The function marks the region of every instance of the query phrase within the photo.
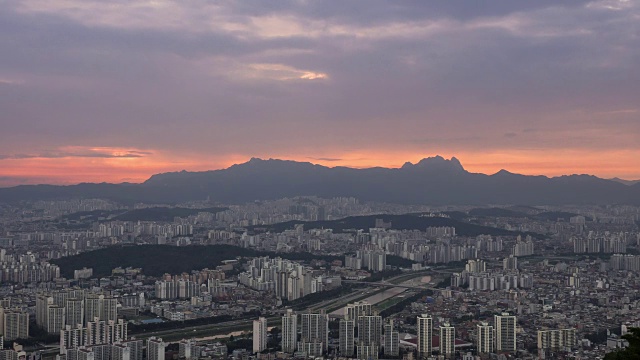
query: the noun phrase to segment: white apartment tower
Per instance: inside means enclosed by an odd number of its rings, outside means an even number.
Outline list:
[[[360,301],[354,303],[348,304],[345,309],[345,319],[356,320],[356,326],[358,326],[357,320],[358,322],[359,317],[364,316],[369,316],[373,314],[372,310],[372,306],[369,302]]]
[[[433,320],[431,316],[427,314],[423,314],[417,317],[417,346],[418,356],[421,358],[425,358],[431,356],[432,350],[432,341],[433,335],[432,331],[433,327]]]
[[[165,353],[166,345],[161,338],[152,337],[147,340],[147,360],[165,360]]]
[[[478,353],[483,354],[489,354],[494,352],[494,327],[490,325],[486,322],[482,322],[476,326],[477,340],[477,347]]]
[[[380,345],[381,340],[382,336],[382,317],[377,315],[373,315],[369,316],[360,316],[358,323],[358,343],[364,345]]]
[[[29,313],[23,312],[16,310],[6,310],[4,313],[4,328],[3,330],[4,340],[7,341],[18,339],[24,339],[28,338],[29,328]]]
[[[75,328],[78,324],[85,324],[84,319],[84,300],[81,298],[72,298],[66,300],[65,307],[65,313],[66,319],[65,323]]]
[[[399,355],[399,332],[394,330],[394,325],[392,319],[389,323],[384,326],[384,354],[388,356],[394,357]]]
[[[282,342],[281,346],[283,352],[290,353],[295,352],[297,340],[297,315],[293,313],[292,309],[288,309],[286,313],[282,318]]]
[[[440,326],[440,338],[439,347],[440,353],[449,356],[455,353],[455,328],[446,322]]]
[[[131,352],[130,348],[125,345],[121,343],[117,343],[112,346],[111,351],[111,359],[114,360],[131,360]]]
[[[353,356],[355,348],[354,347],[354,338],[355,320],[349,319],[341,319],[339,325],[339,352],[341,356],[345,357],[349,357]]]
[[[303,343],[321,343],[323,351],[326,351],[328,344],[328,315],[323,311],[317,314],[311,313],[307,313],[301,314],[301,338]]]
[[[47,319],[45,330],[50,334],[59,334],[59,332],[65,328],[65,308],[60,306],[49,306],[47,309]]]
[[[267,348],[267,321],[265,317],[261,317],[257,320],[253,320],[253,352],[257,353],[261,352]]]
[[[495,339],[497,351],[512,352],[516,351],[516,317],[507,313],[503,313],[500,315],[494,315],[494,323],[496,334],[496,339]]]

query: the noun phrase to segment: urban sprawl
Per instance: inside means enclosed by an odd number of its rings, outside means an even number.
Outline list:
[[[351,358],[364,359],[601,359],[608,353],[629,345],[622,336],[640,325],[640,230],[640,208],[629,206],[482,207],[470,206],[416,206],[361,202],[354,198],[299,197],[237,205],[216,204],[206,201],[169,206],[144,204],[126,205],[99,199],[0,204],[0,360],[39,359],[74,360],[262,359]]]

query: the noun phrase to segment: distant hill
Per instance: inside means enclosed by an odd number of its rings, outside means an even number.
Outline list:
[[[627,180],[621,179],[616,177],[616,178],[609,179],[612,181],[618,182],[625,185],[632,185],[639,184],[640,182],[640,180]]]
[[[366,201],[412,204],[515,204],[528,206],[535,205],[582,204],[640,204],[640,184],[628,185],[587,175],[573,175],[550,178],[543,176],[529,176],[514,174],[504,170],[492,175],[467,172],[456,158],[447,159],[437,156],[421,160],[418,164],[406,163],[399,169],[379,168],[358,169],[343,167],[330,168],[305,162],[254,159],[222,170],[198,172],[176,172],[155,175],[142,184],[82,184],[70,186],[35,185],[0,189],[0,201],[43,200],[78,198],[104,198],[126,203],[142,202],[171,204],[194,200],[209,199],[223,203],[242,203],[258,200],[267,200],[289,197],[314,195],[327,198],[350,196]]]
[[[452,218],[432,217],[425,217],[411,214],[409,215],[385,215],[353,216],[337,220],[317,221],[291,221],[265,226],[256,226],[252,228],[255,230],[263,229],[267,231],[279,233],[285,230],[294,229],[295,225],[300,224],[304,225],[304,230],[315,229],[331,229],[335,233],[343,233],[350,230],[363,230],[367,233],[370,228],[374,228],[376,219],[381,219],[385,222],[391,222],[391,229],[400,230],[419,230],[424,232],[429,227],[440,227],[447,226],[456,228],[456,234],[463,236],[475,236],[484,234],[497,236],[502,235],[517,235],[518,233],[507,230],[477,225],[463,222]]]
[[[84,267],[93,268],[94,276],[98,277],[109,276],[113,268],[122,267],[142,268],[144,274],[151,276],[160,276],[166,273],[175,274],[208,268],[213,269],[225,260],[235,259],[236,257],[277,256],[288,259],[309,261],[315,259],[330,261],[343,258],[335,256],[318,256],[308,253],[274,253],[264,252],[228,245],[194,246],[179,247],[166,245],[132,245],[128,246],[113,246],[93,251],[86,252],[76,255],[53,260],[51,262],[61,267],[61,275],[67,278],[73,278],[73,271]]]

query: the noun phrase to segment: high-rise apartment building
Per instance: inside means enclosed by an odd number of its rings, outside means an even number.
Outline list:
[[[500,315],[494,315],[494,323],[496,335],[496,351],[511,352],[516,351],[516,317],[507,313],[503,313]]]
[[[65,308],[60,306],[49,306],[47,309],[47,321],[45,329],[50,334],[59,334],[60,330],[65,329]]]
[[[389,323],[384,326],[384,355],[388,356],[395,357],[399,355],[399,332],[394,330],[394,325],[392,319]]]
[[[372,310],[372,306],[370,303],[363,301],[353,303],[349,304],[345,307],[345,319],[356,320],[356,326],[358,326],[357,320],[361,316],[369,316],[373,314]]]
[[[378,315],[371,315],[369,316],[360,316],[358,320],[358,343],[364,345],[380,345],[382,336],[382,317]]]
[[[380,357],[378,357],[379,351],[379,346],[375,344],[367,345],[365,345],[362,343],[357,346],[357,359],[362,360],[376,360]]]
[[[518,268],[518,258],[513,255],[510,255],[510,256],[503,259],[503,270],[517,270]]]
[[[297,322],[297,315],[293,313],[292,309],[288,309],[286,313],[282,318],[282,344],[281,342],[282,351],[287,353],[291,353],[295,352],[297,341],[297,335],[298,331]]]
[[[432,331],[433,327],[433,320],[431,316],[427,314],[423,314],[417,317],[417,350],[419,358],[425,358],[431,356],[432,350],[432,343],[433,335]]]
[[[119,343],[117,343],[112,345],[111,352],[111,359],[114,360],[132,360],[131,357],[131,351],[129,347],[128,348],[125,344]]]
[[[143,349],[144,345],[143,340],[127,340],[120,342],[124,345],[130,349],[130,360],[143,360]]]
[[[319,313],[308,313],[300,314],[301,320],[301,338],[303,343],[321,343],[323,351],[326,351],[328,344],[328,316],[323,310]]]
[[[339,352],[341,356],[345,357],[349,357],[353,356],[354,352],[354,338],[355,320],[349,319],[341,319],[339,325]]]
[[[261,317],[257,320],[253,320],[253,352],[257,353],[261,352],[267,348],[267,321],[265,317]]]
[[[477,349],[479,354],[489,354],[494,352],[494,327],[490,325],[486,322],[482,322],[476,326],[477,344]]]
[[[152,337],[147,340],[147,360],[165,360],[165,353],[166,345],[161,338]]]
[[[448,323],[444,322],[440,327],[439,348],[440,353],[444,355],[449,356],[455,353],[455,328]]]
[[[78,324],[85,324],[84,319],[85,310],[84,309],[84,298],[67,298],[65,305],[65,313],[66,319],[65,323],[75,328]]]
[[[24,339],[28,338],[29,330],[29,314],[18,310],[4,310],[4,326],[3,333],[5,341],[9,341],[17,339]]]
[[[110,297],[106,297],[103,295],[92,295],[85,298],[84,311],[85,309],[84,321],[88,323],[96,318],[105,321],[117,321],[117,299]]]
[[[47,325],[48,308],[54,305],[54,298],[46,294],[38,294],[36,297],[36,325],[42,329],[46,329]]]
[[[576,329],[572,328],[566,329],[544,330],[540,330],[537,332],[538,344],[538,349],[561,350],[571,349],[573,347],[577,345]]]

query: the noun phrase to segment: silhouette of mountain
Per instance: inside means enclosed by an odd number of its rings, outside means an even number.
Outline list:
[[[640,183],[640,180],[626,180],[615,177],[609,180],[617,182],[624,184],[625,185],[634,185]]]
[[[530,205],[553,204],[640,204],[640,184],[627,185],[589,175],[572,175],[549,178],[545,176],[529,176],[511,173],[505,170],[492,175],[468,172],[455,157],[449,160],[438,156],[421,160],[417,164],[406,163],[400,168],[376,168],[359,169],[340,167],[331,168],[304,162],[271,159],[265,160],[254,158],[245,163],[234,165],[226,169],[200,172],[181,171],[154,175],[142,184],[81,184],[69,186],[35,185],[0,189],[0,199],[4,201],[41,200],[72,198],[105,198],[123,202],[174,203],[208,198],[224,203],[240,203],[249,201],[313,195],[324,197],[351,196],[367,201],[415,204],[507,204]]]

